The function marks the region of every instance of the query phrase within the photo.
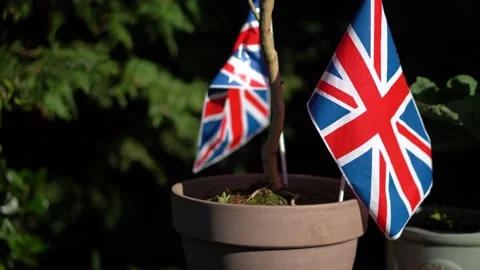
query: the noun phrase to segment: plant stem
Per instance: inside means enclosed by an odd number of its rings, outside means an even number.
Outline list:
[[[262,0],[260,10],[260,32],[261,46],[268,70],[270,83],[271,113],[271,122],[269,127],[268,138],[262,149],[262,158],[263,166],[268,182],[278,189],[282,187],[282,183],[280,177],[277,166],[277,155],[279,147],[279,141],[284,126],[285,106],[282,91],[282,85],[279,67],[278,55],[274,45],[273,35],[271,27],[272,25],[272,16],[275,0]]]

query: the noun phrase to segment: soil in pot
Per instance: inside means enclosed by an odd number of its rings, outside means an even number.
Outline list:
[[[230,191],[226,187],[224,191],[208,197],[205,200],[215,202],[233,204],[258,205],[273,205],[277,206],[288,205],[304,205],[321,204],[335,202],[337,198],[328,194],[320,194],[301,192],[287,186],[279,190],[270,189],[262,180],[254,183],[249,187],[245,189],[238,189]]]
[[[431,211],[421,212],[413,216],[409,225],[415,227],[426,230],[439,233],[462,234],[480,232],[480,220],[478,216],[471,215],[471,213],[464,211],[442,211],[442,207],[434,210],[432,213]]]

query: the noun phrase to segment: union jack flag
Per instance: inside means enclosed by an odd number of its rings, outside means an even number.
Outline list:
[[[370,214],[388,239],[394,240],[398,238],[412,215],[432,189],[432,166],[430,137],[426,131],[402,71],[400,63],[384,12],[382,0],[365,0],[337,48],[326,70],[319,81],[307,105],[311,119],[342,172],[345,179],[355,192],[358,197],[369,209]]]
[[[260,44],[259,23],[250,10],[246,21],[241,30],[234,47],[233,53],[227,62],[216,76],[210,86],[204,102],[198,145],[197,154],[193,169],[195,173],[216,163],[250,141],[255,136],[262,131],[269,125],[270,111],[270,101],[268,75],[261,51]],[[254,1],[258,11],[259,0]]]

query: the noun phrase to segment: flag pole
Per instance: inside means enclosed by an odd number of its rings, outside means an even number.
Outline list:
[[[284,185],[288,185],[287,168],[286,157],[286,153],[284,137],[284,132],[282,131],[280,138],[279,146],[281,163],[282,167],[282,181]]]
[[[338,202],[343,202],[344,198],[345,182],[346,182],[344,177],[342,173],[342,175],[340,184],[340,188],[338,198]]]

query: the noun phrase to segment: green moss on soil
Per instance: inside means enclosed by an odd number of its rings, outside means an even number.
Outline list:
[[[255,205],[288,205],[288,201],[286,198],[270,189],[266,188],[261,188],[252,192],[244,190],[239,190],[232,192],[224,192],[209,199],[211,201],[222,203],[238,204]],[[250,196],[253,194],[255,196]]]
[[[265,188],[260,190],[259,190],[256,195],[249,200],[245,202],[245,204],[254,205],[288,205],[288,201],[282,196],[269,189]]]
[[[336,196],[323,195],[306,193],[302,193],[286,188],[278,191],[267,188],[264,183],[256,183],[246,189],[242,189],[231,191],[227,190],[221,193],[206,199],[209,201],[232,204],[259,205],[274,205],[279,206],[286,205],[291,205],[292,198],[295,198],[295,205],[301,205],[318,204],[332,202],[336,200]]]

